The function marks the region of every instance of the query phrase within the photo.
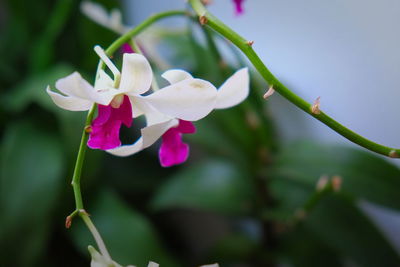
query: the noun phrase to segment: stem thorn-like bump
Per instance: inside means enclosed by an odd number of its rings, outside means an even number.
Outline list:
[[[339,192],[341,188],[343,179],[342,178],[342,177],[335,175],[337,176],[333,176],[331,181],[333,190],[335,192]]]
[[[70,216],[67,216],[65,222],[65,226],[68,230],[70,228],[72,223],[72,218],[74,217]]]
[[[317,97],[317,98],[311,108],[311,110],[312,114],[313,114],[317,115],[321,113],[320,108],[320,97]]]
[[[207,24],[208,20],[206,16],[204,15],[203,15],[199,17],[199,21],[201,25],[203,25]]]
[[[266,101],[272,94],[274,94],[275,91],[272,84],[267,91],[263,96],[263,97]]]

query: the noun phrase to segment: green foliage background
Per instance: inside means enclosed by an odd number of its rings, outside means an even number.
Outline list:
[[[185,137],[191,148],[190,160],[182,166],[164,169],[159,166],[157,155],[158,144],[136,155],[126,158],[117,158],[100,151],[89,150],[82,175],[84,198],[87,208],[116,261],[125,265],[145,266],[150,259],[164,266],[196,266],[217,261],[222,266],[305,266],[400,266],[400,257],[382,233],[360,207],[361,199],[395,210],[400,210],[400,169],[368,152],[342,147],[325,146],[308,141],[287,145],[281,143],[266,103],[260,96],[266,87],[253,72],[251,96],[244,103],[232,109],[216,111],[196,124],[197,134]],[[79,12],[79,1],[65,0],[45,0],[37,1],[7,0],[0,3],[1,18],[0,47],[0,153],[0,266],[89,266],[87,246],[95,243],[80,219],[75,219],[70,230],[64,228],[65,217],[75,208],[70,181],[85,114],[59,110],[45,93],[45,87],[75,70],[81,72],[89,81],[93,79],[98,59],[92,49],[96,43],[106,48],[117,36],[88,20]],[[210,32],[203,31],[194,23],[188,21],[184,31],[162,30],[158,46],[167,51],[165,60],[173,67],[187,69],[195,75],[219,85],[243,64],[243,60],[234,49]],[[223,64],[206,39],[207,35],[232,51],[234,62]],[[342,177],[341,191],[334,191],[330,182],[323,191],[316,190],[317,181],[324,175]],[[138,126],[123,133],[125,140],[138,132]],[[109,8],[118,6],[118,1],[98,1]]]

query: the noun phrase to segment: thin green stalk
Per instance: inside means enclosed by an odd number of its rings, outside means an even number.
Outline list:
[[[89,137],[90,126],[93,119],[96,106],[94,104],[89,111],[86,120],[85,126],[82,135],[78,153],[71,184],[73,188],[76,206],[76,210],[84,210],[80,185],[80,181],[83,163],[84,162],[85,154],[87,146],[87,142]]]
[[[280,94],[299,108],[317,119],[347,139],[371,151],[394,158],[400,158],[400,149],[393,148],[373,142],[347,128],[327,115],[322,111],[317,114],[312,112],[313,105],[307,102],[295,94],[281,83],[269,70],[252,48],[252,43],[243,38],[218,19],[208,12],[200,0],[189,0],[190,4],[196,13],[201,19],[201,23],[205,24],[229,40],[242,51],[265,80],[270,85]]]
[[[90,131],[91,124],[93,119],[96,108],[95,103],[89,111],[86,120],[85,126],[82,135],[71,184],[73,188],[76,208],[66,220],[66,226],[69,227],[73,218],[78,214],[84,221],[91,232],[103,256],[110,257],[100,235],[84,209],[80,184],[82,169]],[[164,18],[180,15],[186,15],[185,11],[167,11],[151,16],[136,27],[119,38],[115,41],[107,48],[106,53],[110,56],[121,47],[124,43],[128,42],[139,33],[156,22]],[[101,60],[98,66],[98,70],[105,68],[104,64]],[[97,80],[98,72],[97,70],[96,78]]]
[[[102,255],[108,259],[108,260],[112,260],[111,259],[110,255],[97,229],[91,220],[88,214],[83,210],[79,213],[79,214],[82,219],[85,223],[92,234],[97,244]]]

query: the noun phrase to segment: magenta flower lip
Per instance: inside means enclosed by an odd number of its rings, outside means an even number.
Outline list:
[[[88,142],[88,146],[93,149],[98,149],[107,150],[115,148],[121,145],[119,134],[122,123],[127,127],[131,127],[132,123],[132,108],[131,103],[128,96],[125,95],[122,104],[117,108],[112,107],[111,104],[107,106],[103,105],[98,105],[98,116],[93,120],[92,125],[92,130],[91,130]]]
[[[162,142],[161,146],[159,150],[159,157],[161,166],[165,167],[169,167],[175,165],[181,164],[186,161],[189,155],[189,145],[182,142],[182,134],[191,134],[196,132],[196,129],[193,123],[189,121],[179,120],[178,126],[171,128],[163,134],[162,138]]]

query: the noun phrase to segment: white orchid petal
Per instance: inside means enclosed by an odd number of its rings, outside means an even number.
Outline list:
[[[88,248],[89,252],[91,255],[92,260],[91,261],[91,267],[106,267],[111,266],[118,267],[122,267],[122,266],[111,259],[108,259],[97,251],[95,248],[89,245]]]
[[[126,30],[124,25],[122,23],[122,17],[115,14],[115,11],[110,14],[108,12],[102,5],[89,1],[83,1],[81,4],[81,10],[84,14],[95,22],[111,30],[121,34],[125,33]]]
[[[217,94],[217,90],[212,84],[207,81],[199,79],[186,79],[186,80],[173,84],[155,92],[153,94],[143,97],[149,103],[158,111],[172,117],[190,121],[195,121],[204,117],[212,111],[215,106]]]
[[[217,96],[217,100],[215,108],[220,109],[228,108],[236,105],[240,103],[248,97],[249,91],[249,74],[247,68],[242,68],[234,74],[219,88]]]
[[[96,79],[95,86],[94,86],[97,91],[101,91],[106,90],[110,88],[113,88],[114,84],[114,82],[111,78],[104,70],[100,69],[98,72],[98,78]]]
[[[96,90],[85,80],[81,76],[78,72],[75,72],[70,75],[61,79],[56,82],[56,88],[65,95],[74,97],[86,100],[100,104],[104,105],[108,105],[116,94],[118,94],[117,90],[111,90],[111,89],[100,92]]]
[[[133,53],[125,53],[123,56],[123,62],[121,74],[121,79],[119,89],[120,90],[125,93],[136,94],[140,94],[144,93],[149,90],[152,81],[153,75],[151,67],[149,63],[145,57],[139,54]]]
[[[161,76],[165,79],[171,84],[175,84],[176,83],[184,80],[193,78],[191,74],[183,70],[177,69],[171,69],[173,70],[169,70],[163,73]]]
[[[124,26],[122,23],[122,15],[120,10],[118,9],[112,9],[109,15],[110,22],[109,20],[110,26],[113,30],[114,28],[114,31],[119,32],[123,32],[124,30]]]
[[[150,261],[148,265],[148,267],[159,267],[159,264],[158,264],[154,262]]]
[[[106,10],[102,5],[89,1],[83,1],[80,6],[82,13],[83,13],[88,17],[99,24],[104,26],[107,27],[108,25],[109,20],[109,16]]]
[[[168,121],[175,118],[156,111],[152,111],[154,112],[149,112],[144,115],[146,115],[146,119],[147,125],[152,125]]]
[[[164,114],[159,112],[146,101],[143,97],[139,96],[129,96],[132,106],[132,112],[133,118],[135,118],[141,116],[141,115],[145,115],[146,121],[147,126],[167,121],[173,119],[173,117]]]
[[[55,104],[61,108],[72,111],[85,111],[90,109],[93,104],[93,102],[86,100],[70,96],[64,96],[55,92],[51,91],[49,85],[46,90],[49,95]]]
[[[170,119],[170,120],[159,123],[152,125],[150,125],[142,129],[141,130],[142,137],[137,140],[134,144],[130,145],[126,145],[110,150],[106,151],[117,156],[128,156],[136,153],[150,146],[156,142],[167,130],[178,125],[178,120],[174,119]]]
[[[132,108],[132,114],[133,118],[135,118],[145,114],[154,113],[152,112],[157,112],[154,108],[147,103],[143,98],[136,96],[129,96],[131,102]]]

